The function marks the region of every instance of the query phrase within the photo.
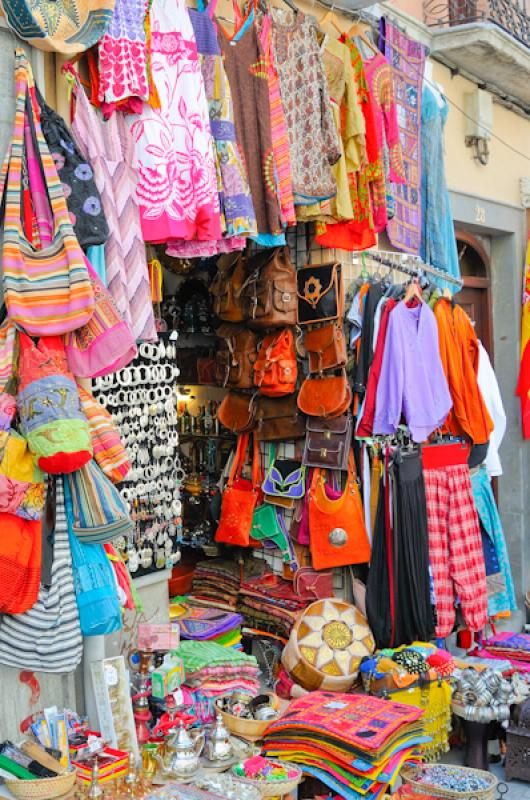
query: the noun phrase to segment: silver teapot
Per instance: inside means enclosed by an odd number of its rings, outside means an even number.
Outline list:
[[[205,753],[208,760],[216,762],[230,759],[234,753],[233,745],[231,741],[229,732],[225,726],[221,715],[217,714],[215,722],[210,731],[206,744]]]
[[[199,759],[204,747],[205,737],[203,730],[197,731],[194,735],[188,732],[181,721],[178,728],[168,742],[166,763],[163,762],[160,756],[156,756],[159,767],[164,777],[177,778],[185,778],[192,777],[197,771],[199,767]]]

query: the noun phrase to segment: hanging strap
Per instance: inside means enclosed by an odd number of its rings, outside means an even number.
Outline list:
[[[232,485],[236,479],[240,477],[245,460],[246,453],[248,448],[250,434],[247,433],[239,435],[237,444],[236,451],[229,477],[228,484]],[[257,490],[260,484],[260,462],[259,443],[256,437],[252,436],[253,442],[252,473],[252,482],[253,488]]]

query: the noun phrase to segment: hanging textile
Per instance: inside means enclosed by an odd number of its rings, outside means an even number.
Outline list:
[[[448,114],[448,104],[444,96],[425,83],[423,87],[422,100],[421,133],[421,185],[422,229],[420,255],[424,261],[456,278],[460,278],[460,269],[451,206],[451,202],[445,176],[443,133]],[[438,284],[441,288],[445,286],[452,287],[451,283],[439,279]]]
[[[148,6],[145,0],[115,0],[114,10],[109,28],[98,44],[99,84],[98,101],[112,106],[125,100],[132,100],[131,110],[137,113],[141,111],[141,101],[149,100],[148,53],[145,28],[145,20]]]
[[[242,20],[236,3],[234,9],[238,25],[233,35],[229,36],[218,22],[218,35],[225,68],[232,94],[236,134],[237,141],[242,151],[247,169],[250,188],[256,217],[258,234],[257,240],[262,246],[285,244],[275,177],[268,81],[260,39],[254,21],[254,13],[252,7],[246,18]]]
[[[215,24],[212,18],[216,5],[215,0],[204,10],[200,1],[197,10],[192,9],[188,11],[196,40],[208,104],[211,129],[213,140],[221,214],[223,237],[220,241],[169,241],[166,253],[173,257],[189,257],[210,256],[218,253],[244,249],[247,236],[255,236],[257,232],[256,221],[245,168],[236,139],[231,93],[220,50]]]
[[[165,242],[175,239],[217,240],[221,238],[219,200],[208,109],[193,29],[184,0],[157,0],[151,10],[151,67],[160,100],[160,109],[155,109],[145,103],[141,115],[132,115],[127,118],[135,144],[138,163],[138,180],[137,191],[144,239],[148,242]]]
[[[394,71],[394,83],[398,109],[398,117],[406,181],[404,185],[392,184],[392,192],[395,203],[395,215],[387,224],[387,232],[392,245],[401,250],[418,255],[420,254],[422,224],[421,215],[421,160],[420,125],[422,110],[422,84],[426,49],[424,45],[411,39],[395,24],[385,17],[381,21],[384,32],[384,52]]]
[[[72,129],[78,143],[89,160],[101,198],[110,233],[105,246],[106,283],[122,317],[130,326],[136,340],[154,340],[156,336],[146,257],[135,190],[137,177],[133,143],[122,113],[117,112],[105,123],[89,102],[82,86],[76,83],[76,106]]]
[[[493,546],[503,580],[503,584],[494,595],[490,594],[488,601],[488,612],[491,616],[517,610],[517,606],[511,569],[504,532],[492,489],[490,479],[485,465],[472,472],[471,480],[475,505],[481,522],[486,533]]]
[[[296,203],[304,204],[326,199],[336,194],[336,186],[330,167],[337,162],[341,155],[340,141],[333,119],[328,89],[321,55],[316,36],[316,20],[312,17],[287,9],[272,7],[272,40],[274,57],[280,80],[280,87],[290,145],[293,188]]]
[[[506,430],[507,420],[497,379],[488,354],[480,341],[478,341],[479,351],[479,359],[477,377],[477,382],[486,406],[494,425],[490,438],[485,464],[490,477],[499,476],[503,473],[499,452],[500,446]]]
[[[474,502],[469,470],[465,463],[441,468],[424,469],[424,477],[426,498],[429,541],[429,558],[433,577],[437,619],[436,635],[441,638],[449,637],[455,622],[455,599],[458,598],[465,623],[472,631],[480,631],[486,625],[488,617],[486,575],[479,522]]]
[[[529,235],[524,272],[523,301],[521,328],[521,359],[519,377],[516,393],[520,398],[521,408],[521,416],[523,436],[526,439],[530,438],[530,235]]]

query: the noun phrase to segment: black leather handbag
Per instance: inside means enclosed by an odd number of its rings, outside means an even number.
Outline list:
[[[326,322],[342,318],[344,309],[344,299],[341,266],[338,262],[321,265],[309,265],[302,268],[297,272],[297,284],[298,306],[297,320],[299,325],[308,325]]]

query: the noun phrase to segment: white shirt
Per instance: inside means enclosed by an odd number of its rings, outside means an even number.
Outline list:
[[[490,477],[500,476],[503,472],[499,454],[499,449],[506,430],[506,416],[497,379],[488,354],[479,340],[479,361],[477,379],[479,388],[482,394],[485,404],[494,424],[494,429],[491,435],[485,464]]]

